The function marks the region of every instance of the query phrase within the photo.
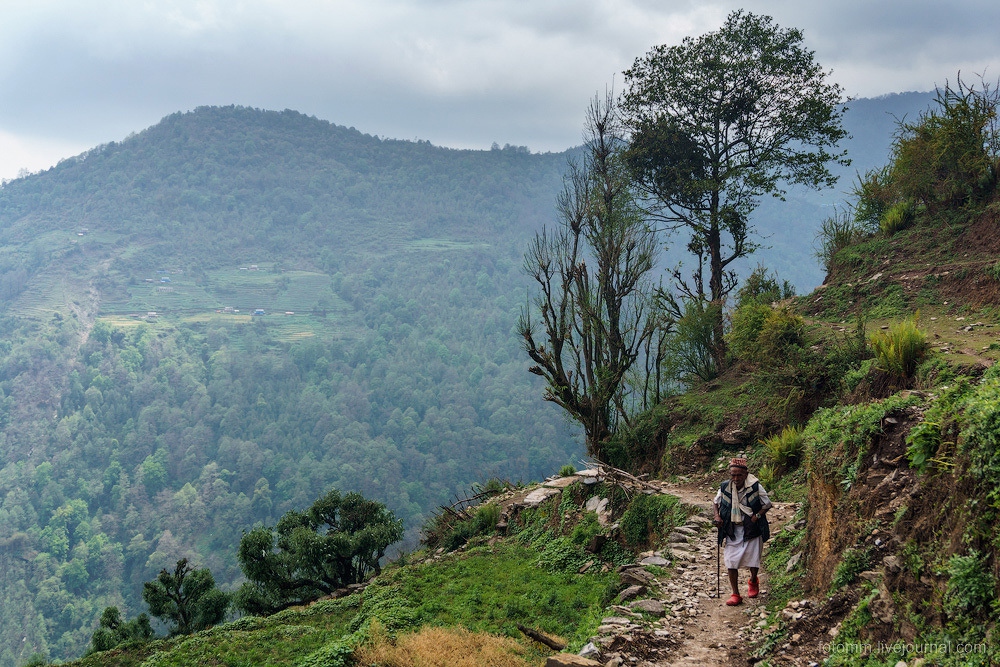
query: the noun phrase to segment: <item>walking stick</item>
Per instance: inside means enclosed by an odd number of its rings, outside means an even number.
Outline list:
[[[719,540],[717,538],[717,589],[716,598],[719,599],[721,598],[720,580],[720,555],[721,545]]]

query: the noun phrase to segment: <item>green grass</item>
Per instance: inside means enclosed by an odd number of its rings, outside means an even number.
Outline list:
[[[580,574],[537,567],[538,551],[526,545],[499,543],[491,547],[481,547],[448,557],[436,563],[396,569],[378,580],[377,587],[397,587],[399,596],[413,608],[418,624],[459,625],[474,631],[483,631],[517,638],[521,636],[515,625],[519,623],[565,638],[577,651],[593,635],[602,616],[605,600],[616,591],[617,577],[613,574]]]
[[[81,667],[183,667],[238,667],[254,665],[293,665],[312,653],[362,636],[371,620],[378,619],[381,626],[393,632],[411,630],[424,626],[460,626],[469,630],[504,635],[523,641],[517,623],[569,640],[571,649],[578,650],[594,633],[604,613],[604,606],[617,590],[617,576],[612,573],[583,575],[537,567],[538,551],[525,545],[503,543],[471,549],[428,564],[391,566],[361,595],[334,601],[322,601],[305,608],[292,608],[267,618],[245,618],[193,635],[93,655],[69,664]]]
[[[906,378],[912,377],[927,348],[927,334],[918,328],[917,316],[915,315],[900,322],[891,324],[888,330],[876,332],[872,337],[871,344],[878,368],[895,376]]]

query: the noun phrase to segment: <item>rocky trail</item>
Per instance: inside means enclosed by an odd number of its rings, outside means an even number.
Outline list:
[[[560,664],[651,667],[714,666],[745,667],[748,663],[748,643],[762,631],[768,597],[768,572],[760,570],[761,592],[754,600],[746,596],[748,571],[740,571],[740,585],[744,600],[741,606],[727,607],[724,603],[731,593],[725,570],[717,564],[715,529],[711,522],[713,489],[650,480],[645,491],[670,494],[699,509],[684,526],[678,527],[661,550],[644,553],[637,564],[620,568],[621,582],[627,586],[598,629],[598,633],[580,654],[567,662],[550,662]],[[780,530],[795,514],[798,505],[792,503],[775,503],[769,517],[773,534]],[[722,595],[717,597],[717,583]]]

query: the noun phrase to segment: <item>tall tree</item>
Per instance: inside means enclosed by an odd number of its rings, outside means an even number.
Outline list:
[[[611,94],[602,101],[597,97],[588,109],[585,154],[582,164],[571,164],[564,191],[558,202],[560,225],[554,233],[546,230],[536,236],[525,257],[525,269],[537,283],[540,293],[523,313],[517,326],[526,352],[535,364],[529,370],[547,381],[545,399],[556,403],[584,427],[589,455],[602,458],[602,445],[620,420],[628,421],[628,375],[654,332],[650,278],[656,255],[656,237],[639,209],[619,150],[624,144],[621,121]]]
[[[771,18],[741,11],[732,12],[718,31],[683,40],[680,45],[654,47],[625,72],[627,89],[622,101],[625,122],[630,132],[627,160],[648,212],[672,230],[686,229],[690,236],[688,248],[696,259],[694,274],[687,279],[675,270],[677,284],[684,297],[710,303],[714,316],[713,353],[719,369],[725,365],[722,304],[736,284],[735,273],[729,267],[734,260],[752,253],[757,248],[748,219],[763,195],[784,196],[786,183],[818,188],[832,186],[836,180],[825,166],[832,161],[848,165],[844,152],[836,152],[836,143],[846,135],[842,127],[842,88],[827,81],[827,75],[804,45],[801,30],[780,28]],[[708,283],[706,290],[703,269],[707,261]]]

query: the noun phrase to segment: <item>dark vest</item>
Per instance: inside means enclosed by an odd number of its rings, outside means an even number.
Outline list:
[[[744,541],[760,536],[764,542],[770,538],[769,526],[766,517],[759,514],[763,506],[759,493],[759,482],[755,481],[749,488],[745,503],[750,506],[753,512],[759,515],[757,522],[750,521],[749,517],[745,517],[744,526]],[[719,510],[723,523],[718,532],[718,543],[721,544],[724,538],[735,539],[735,527],[730,518],[731,514],[730,481],[724,481],[720,487],[721,495]]]

